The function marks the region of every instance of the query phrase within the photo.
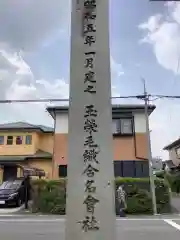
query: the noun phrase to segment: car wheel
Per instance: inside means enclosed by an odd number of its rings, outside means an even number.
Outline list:
[[[16,206],[19,207],[22,205],[22,200],[19,198],[17,201]]]

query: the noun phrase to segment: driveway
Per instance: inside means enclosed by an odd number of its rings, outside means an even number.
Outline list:
[[[19,215],[16,217],[0,217],[0,239],[7,240],[32,240],[30,239],[39,240],[60,240],[65,240],[64,228],[65,229],[65,220],[56,217],[20,216]],[[116,224],[116,230],[117,240],[121,239],[126,240],[150,240],[154,239],[163,240],[170,240],[168,239],[179,240],[180,238],[180,218],[178,217],[173,219],[168,217],[166,219],[146,218],[121,219],[117,219]]]

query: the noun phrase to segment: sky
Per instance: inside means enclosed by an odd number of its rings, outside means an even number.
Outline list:
[[[0,0],[0,99],[26,99],[59,98],[68,98],[69,90],[69,70],[70,48],[70,22],[71,0],[64,0]],[[148,93],[152,94],[173,95],[180,95],[180,69],[179,65],[180,55],[180,3],[170,2],[151,2],[147,0],[109,0],[110,12],[110,34],[111,68],[112,92],[112,96],[121,96],[142,94],[143,90],[142,77],[146,80]],[[157,106],[156,110],[150,115],[150,122],[152,149],[153,156],[161,156],[164,160],[168,158],[167,153],[161,148],[180,137],[180,130],[179,126],[180,118],[180,100],[171,100],[162,98],[152,102]],[[46,111],[47,104],[19,104],[0,104],[0,123],[19,121],[25,121],[35,124],[53,125],[53,120]],[[117,103],[137,103],[133,100],[118,100]]]

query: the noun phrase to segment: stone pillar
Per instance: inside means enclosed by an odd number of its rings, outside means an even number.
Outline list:
[[[71,49],[70,94],[69,124],[68,143],[68,170],[67,203],[66,240],[115,240],[115,212],[114,189],[113,152],[112,147],[112,128],[111,95],[110,66],[109,37],[109,21],[108,17],[109,11],[109,0],[72,0],[71,33]]]

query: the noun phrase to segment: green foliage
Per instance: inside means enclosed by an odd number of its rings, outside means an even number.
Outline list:
[[[66,179],[61,179],[57,181],[36,180],[32,181],[33,195],[32,193],[33,204],[32,211],[35,212],[47,213],[58,214],[65,214],[66,196]],[[150,189],[149,178],[117,178],[115,181],[115,189],[117,189],[119,185],[123,185],[126,192],[127,206],[126,212],[129,214],[148,214],[152,213],[152,202],[151,198]],[[164,212],[168,212],[170,208],[169,205],[169,198],[168,187],[163,179],[156,179],[155,183],[156,185],[156,191],[158,212],[160,213]],[[119,214],[119,208],[117,198],[116,201],[116,213]]]
[[[176,193],[180,193],[180,172],[175,172],[177,173],[166,173],[165,178],[167,181],[170,187],[172,192]]]
[[[124,185],[124,188],[126,192],[127,196],[126,195],[127,207],[126,212],[129,214],[148,214],[152,213],[152,200],[151,195],[149,178],[120,178],[116,179],[116,189],[117,189],[119,185]],[[157,207],[158,213],[165,213],[170,212],[170,200],[169,195],[168,186],[163,179],[156,178],[155,183],[156,189],[156,193]],[[116,199],[116,212],[118,215],[118,202]]]
[[[156,177],[160,178],[164,178],[165,176],[165,171],[163,170],[159,170],[161,171],[156,171],[155,174]]]
[[[32,190],[33,188],[32,195],[33,204],[32,208],[32,212],[50,213],[55,214],[65,214],[66,197],[65,194],[66,190],[65,189],[65,180],[53,181],[55,180],[50,181],[42,180],[34,180],[36,181],[32,181]]]

